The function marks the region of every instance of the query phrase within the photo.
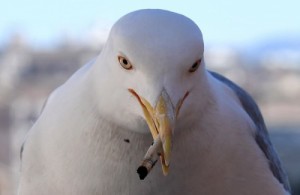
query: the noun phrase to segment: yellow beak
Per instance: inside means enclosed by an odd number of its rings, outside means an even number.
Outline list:
[[[168,95],[165,90],[163,90],[155,106],[156,107],[152,107],[150,103],[145,99],[137,94],[134,90],[130,89],[129,90],[138,100],[142,108],[146,121],[148,125],[153,138],[153,140],[157,140],[158,135],[161,140],[162,144],[162,152],[160,157],[163,171],[164,175],[167,175],[168,173],[170,162],[171,153],[172,145],[172,136],[176,118],[175,115],[176,114],[175,109]]]
[[[157,121],[158,133],[162,142],[163,152],[161,156],[162,167],[164,175],[167,175],[169,167],[171,154],[172,144],[172,137],[175,120],[175,115],[174,108],[170,100],[168,94],[163,92],[160,96],[154,111],[154,117]],[[154,139],[157,138],[152,135]]]

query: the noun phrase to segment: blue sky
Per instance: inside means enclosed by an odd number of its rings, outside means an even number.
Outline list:
[[[73,36],[80,39],[84,32],[91,28],[95,23],[108,27],[123,15],[134,10],[148,8],[154,8],[165,9],[177,12],[186,15],[197,23],[203,32],[206,43],[211,44],[226,44],[239,46],[247,44],[270,37],[296,35],[300,36],[300,0],[253,0],[249,1],[233,0],[208,0],[204,1],[178,0],[156,0],[146,1],[136,0],[124,1],[108,0],[106,1],[86,0],[0,0],[0,45],[6,42],[11,33],[19,32],[24,33],[31,43],[38,46],[47,45],[51,45],[61,36],[62,32],[67,32]]]

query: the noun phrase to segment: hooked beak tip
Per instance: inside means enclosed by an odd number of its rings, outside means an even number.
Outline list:
[[[189,94],[187,91],[182,100],[181,98],[175,108],[168,93],[163,89],[154,107],[152,107],[150,103],[145,99],[137,94],[133,89],[128,89],[130,93],[136,97],[140,104],[142,108],[146,122],[147,123],[154,141],[159,137],[161,141],[162,145],[161,150],[162,150],[161,157],[162,168],[164,175],[168,174],[170,162],[172,145],[172,140],[176,119],[179,113],[183,103],[186,98]]]

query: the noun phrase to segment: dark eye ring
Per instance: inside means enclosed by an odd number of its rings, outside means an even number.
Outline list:
[[[124,69],[129,70],[133,68],[133,67],[129,61],[129,59],[128,61],[125,57],[121,56],[118,56],[118,60],[120,64]]]
[[[190,67],[189,72],[191,72],[191,73],[196,71],[200,65],[201,63],[201,59],[198,60]]]

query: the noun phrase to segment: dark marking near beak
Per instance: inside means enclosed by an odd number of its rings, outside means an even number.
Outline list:
[[[124,142],[129,143],[130,143],[130,140],[128,139],[124,139]]]

